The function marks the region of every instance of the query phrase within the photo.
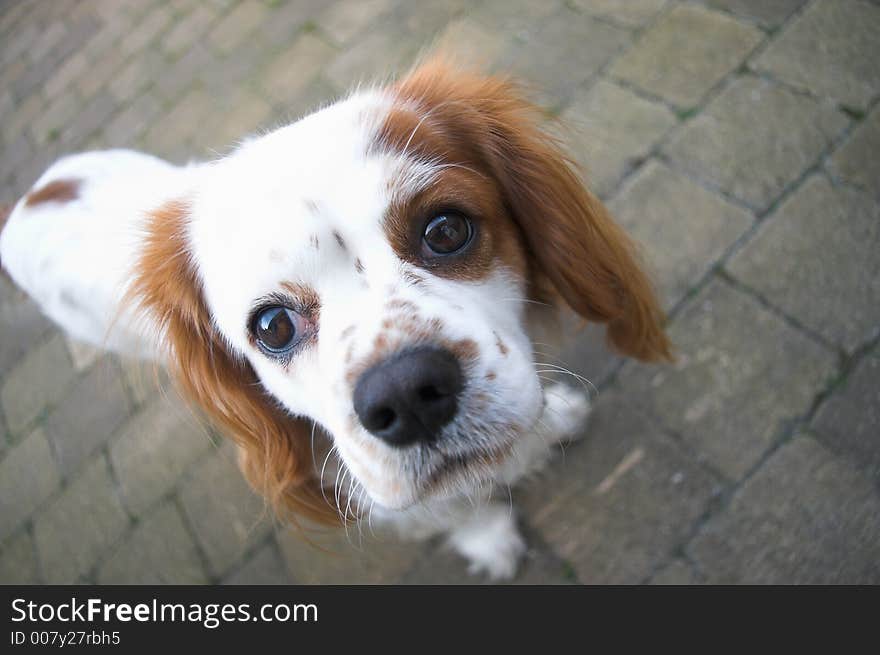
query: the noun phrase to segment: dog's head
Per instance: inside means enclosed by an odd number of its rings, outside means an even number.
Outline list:
[[[288,126],[243,143],[234,153],[202,169],[191,195],[171,201],[151,214],[131,294],[161,328],[173,369],[186,391],[242,445],[245,471],[253,484],[276,504],[316,517],[335,516],[321,490],[323,452],[316,453],[315,427],[326,436],[358,492],[388,508],[398,508],[480,483],[502,464],[519,437],[536,426],[544,404],[528,331],[533,309],[566,305],[589,321],[607,323],[609,341],[619,352],[647,361],[669,356],[659,305],[633,256],[631,243],[583,185],[554,140],[539,128],[540,116],[510,81],[467,73],[437,60],[423,64],[390,88],[360,92]]]

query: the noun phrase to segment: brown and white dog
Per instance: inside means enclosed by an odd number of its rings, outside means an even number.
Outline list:
[[[16,282],[36,299],[46,314],[76,337],[115,351],[156,359],[168,367],[187,395],[224,428],[240,447],[244,471],[252,484],[284,514],[338,522],[354,517],[389,522],[413,536],[448,533],[452,545],[478,569],[498,577],[512,575],[524,545],[506,502],[491,501],[492,486],[511,484],[547,459],[550,444],[579,435],[589,408],[587,397],[562,384],[542,388],[532,343],[564,306],[590,321],[607,324],[608,342],[621,353],[649,362],[670,357],[658,301],[634,256],[632,243],[583,185],[555,140],[539,128],[540,115],[509,80],[473,74],[434,58],[389,87],[362,90],[290,125],[243,141],[229,156],[181,168],[141,153],[115,150],[68,156],[55,163],[15,207],[0,238],[0,260]]]

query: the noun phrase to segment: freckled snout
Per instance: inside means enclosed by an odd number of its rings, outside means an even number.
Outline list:
[[[456,414],[459,395],[464,385],[461,368],[455,356],[447,350],[436,347],[421,347],[399,353],[365,371],[357,382],[354,393],[354,408],[363,426],[374,435],[392,446],[401,447],[417,443],[426,443],[435,440],[441,430]]]

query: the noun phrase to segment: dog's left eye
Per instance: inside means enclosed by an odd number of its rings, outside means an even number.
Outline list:
[[[423,236],[423,242],[432,255],[447,255],[455,253],[465,247],[470,241],[473,229],[470,220],[461,214],[453,212],[447,212],[436,216],[427,223]]]
[[[266,350],[272,353],[282,353],[292,348],[299,340],[299,325],[302,321],[302,317],[290,308],[282,306],[270,306],[261,310],[255,315],[252,328],[255,337],[260,345]]]

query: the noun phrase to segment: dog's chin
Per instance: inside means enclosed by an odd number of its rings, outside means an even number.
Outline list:
[[[388,510],[404,511],[424,503],[446,500],[461,497],[472,497],[496,478],[499,471],[513,452],[513,443],[503,443],[494,447],[466,453],[438,456],[435,462],[430,465],[429,470],[418,482],[413,481],[395,494],[383,493],[380,489],[375,492],[368,491],[372,501]]]

